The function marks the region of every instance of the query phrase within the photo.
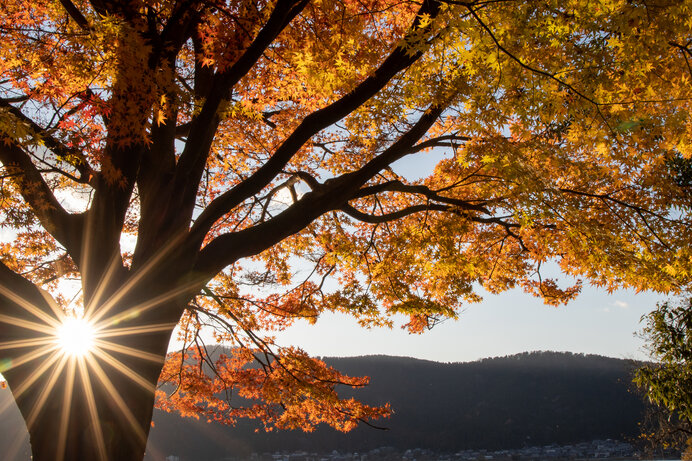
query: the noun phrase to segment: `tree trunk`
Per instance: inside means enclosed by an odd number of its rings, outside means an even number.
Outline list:
[[[34,461],[138,461],[143,459],[153,411],[156,384],[165,356],[169,333],[150,335],[149,340],[163,345],[163,353],[158,353],[159,360],[155,361],[152,355],[144,359],[106,349],[88,354],[83,357],[68,356],[59,350],[7,371],[6,377],[28,428]]]
[[[117,391],[130,416],[125,416],[114,398],[105,391],[99,379],[89,375],[91,383],[85,387],[78,369],[72,369],[67,365],[64,375],[75,371],[77,375],[73,381],[67,376],[63,376],[59,385],[54,386],[47,401],[43,403],[41,413],[28,427],[32,453],[34,461],[70,461],[99,460],[105,461],[126,460],[138,461],[143,459],[154,402],[154,392],[144,392],[141,388],[119,385]],[[26,421],[46,383],[40,382],[25,396],[17,402]],[[70,394],[70,386],[73,383],[71,404],[64,406],[64,396]]]
[[[184,305],[178,300],[161,303],[143,301],[160,292],[147,283],[147,290],[139,289],[101,319],[102,330],[97,336],[95,347],[83,356],[68,355],[58,347],[48,325],[51,321],[44,323],[15,304],[13,319],[20,318],[22,325],[3,323],[0,318],[0,334],[5,344],[12,343],[20,345],[1,352],[11,366],[3,372],[27,425],[34,461],[139,461],[143,459],[154,406],[156,384],[164,362],[170,337]],[[29,322],[42,328],[26,327]],[[146,306],[132,309],[125,306]]]
[[[29,432],[34,461],[138,461],[143,459],[153,411],[156,384],[165,356],[165,347],[168,343],[168,336],[160,333],[149,338],[163,344],[164,353],[157,354],[160,359],[155,362],[152,356],[144,359],[106,349],[79,357],[69,356],[59,350],[7,371],[6,377]]]

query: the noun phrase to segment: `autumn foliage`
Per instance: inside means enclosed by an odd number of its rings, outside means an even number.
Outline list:
[[[49,317],[76,308],[118,341],[99,359],[105,375],[147,390],[138,406],[151,407],[154,383],[160,373],[159,407],[230,423],[241,417],[259,418],[267,427],[310,429],[323,422],[343,430],[388,412],[337,396],[338,385],[361,386],[367,381],[342,375],[297,348],[276,346],[271,335],[298,321],[314,322],[323,312],[347,313],[365,327],[402,325],[414,334],[422,332],[485,295],[518,287],[555,306],[577,297],[583,282],[611,289],[626,287],[672,292],[688,287],[692,257],[689,199],[674,166],[692,157],[690,106],[692,5],[687,1],[561,0],[534,2],[431,0],[5,0],[0,7],[0,147],[3,242],[0,276],[0,351],[19,365],[2,370],[26,414],[36,416],[40,395],[24,401],[17,390],[42,358],[23,355],[42,338],[24,322],[27,301]],[[151,409],[124,418],[146,437]],[[548,264],[577,281],[570,287],[543,274]],[[207,353],[209,337],[231,347],[224,356]],[[93,450],[103,459],[117,459],[106,442]],[[171,334],[183,348],[163,360]],[[82,450],[77,440],[67,442],[66,454]],[[67,371],[56,371],[54,382],[70,382]]]

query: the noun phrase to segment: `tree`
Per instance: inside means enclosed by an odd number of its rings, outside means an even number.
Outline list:
[[[518,286],[556,306],[578,295],[581,281],[568,288],[542,276],[541,267],[554,262],[566,274],[612,289],[625,286],[670,292],[688,284],[692,225],[681,207],[680,186],[664,173],[672,157],[690,158],[690,35],[688,2],[563,2],[331,0],[7,0],[0,7],[0,149],[3,228],[14,231],[3,243],[0,270],[0,345],[4,376],[27,423],[35,460],[142,459],[159,380],[159,406],[230,423],[238,417],[260,418],[267,427],[309,429],[323,421],[343,430],[388,411],[337,398],[336,385],[364,385],[364,379],[345,377],[297,349],[274,346],[270,334],[297,319],[315,320],[324,311],[348,312],[366,327],[392,324],[404,316],[410,332],[422,332],[443,318],[455,318],[462,302],[478,302],[480,287],[493,293]],[[70,315],[80,316],[96,330],[86,354],[66,354],[56,339]],[[397,173],[399,159],[427,158],[444,151],[432,174],[419,179]],[[234,348],[219,358],[207,355],[199,330],[210,327]],[[176,325],[180,325],[182,351],[164,358]],[[220,397],[223,390],[241,397],[245,407]],[[76,299],[66,294],[70,283],[80,286]]]
[[[637,370],[635,382],[655,406],[654,418],[644,435],[665,446],[688,447],[684,459],[690,459],[692,455],[692,298],[676,305],[666,302],[659,304],[655,310],[645,316],[647,324],[643,331],[643,335],[647,340],[651,355],[656,361]]]

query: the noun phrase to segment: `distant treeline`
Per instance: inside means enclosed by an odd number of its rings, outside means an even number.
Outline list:
[[[399,357],[375,356],[348,358],[325,358],[326,362],[351,375],[369,375],[372,383],[364,389],[342,391],[372,404],[390,403],[395,412],[390,419],[375,423],[389,428],[385,431],[363,426],[345,435],[326,428],[307,434],[295,431],[266,433],[252,422],[244,421],[233,427],[225,427],[157,412],[150,438],[149,461],[168,455],[177,455],[184,461],[208,461],[228,456],[284,450],[302,450],[320,452],[335,450],[356,452],[389,445],[400,450],[421,447],[443,452],[473,448],[499,449],[551,444],[566,444],[604,438],[636,439],[645,407],[640,397],[631,391],[631,373],[636,364],[628,361],[598,356],[551,352],[535,352],[468,363],[441,363]]]

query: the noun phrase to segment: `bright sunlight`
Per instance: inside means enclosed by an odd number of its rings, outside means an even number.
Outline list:
[[[93,326],[83,318],[67,317],[60,326],[56,335],[58,344],[65,353],[72,356],[84,356],[93,349],[95,337],[95,331]]]

